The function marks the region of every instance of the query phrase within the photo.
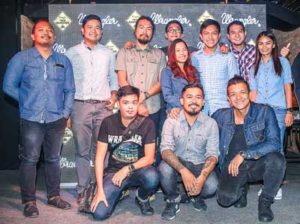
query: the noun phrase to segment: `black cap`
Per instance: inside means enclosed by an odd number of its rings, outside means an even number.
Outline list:
[[[82,22],[82,27],[84,27],[87,22],[91,20],[98,20],[100,23],[102,27],[102,25],[101,18],[99,16],[92,14],[85,16]]]

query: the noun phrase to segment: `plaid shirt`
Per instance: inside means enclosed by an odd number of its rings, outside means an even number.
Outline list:
[[[233,48],[231,44],[230,47],[230,49],[233,54],[237,60],[238,65],[241,77],[242,76],[248,83],[249,81],[249,73],[250,69],[255,62],[255,57],[256,49],[254,46],[247,44],[245,44],[245,47],[241,50],[243,51],[238,51]]]

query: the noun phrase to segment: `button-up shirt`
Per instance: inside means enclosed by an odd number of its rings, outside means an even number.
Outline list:
[[[218,158],[219,152],[219,133],[217,123],[213,119],[206,115],[201,112],[195,122],[192,126],[189,125],[186,119],[183,111],[181,111],[178,118],[176,119],[167,118],[165,122],[163,127],[161,144],[160,147],[162,153],[165,150],[172,150],[176,156],[186,161],[191,162],[195,164],[199,164],[204,163],[207,158],[211,156]]]
[[[257,95],[256,100],[257,103],[267,104],[274,107],[286,108],[285,85],[293,82],[291,75],[291,67],[289,62],[286,58],[280,57],[280,62],[282,66],[282,71],[280,76],[276,74],[274,66],[273,59],[269,59],[265,65],[261,59],[258,71],[255,77],[254,74],[254,65],[250,71],[250,89],[257,91]]]
[[[199,79],[203,87],[205,96],[205,104],[203,112],[207,114],[213,114],[217,109],[229,107],[229,102],[228,104],[227,97],[226,88],[228,80],[234,76],[234,75],[239,74],[237,63],[232,53],[224,54],[221,53],[219,47],[218,47],[214,53],[210,55],[208,55],[202,50],[197,51],[192,57],[192,63],[198,71]]]
[[[158,82],[161,71],[166,65],[165,56],[163,52],[159,49],[154,48],[150,46],[144,50],[136,47],[129,49],[122,49],[118,52],[116,64],[116,71],[126,71],[127,75],[127,80],[129,84],[140,89],[142,91],[148,91],[148,89]],[[146,105],[148,109],[150,114],[156,113],[160,110],[161,106],[161,102],[160,94],[155,94],[157,95],[152,96],[146,100]]]
[[[17,53],[8,64],[4,79],[3,86],[3,91],[19,102],[20,117],[30,121],[45,123],[53,122],[63,117],[67,118],[70,114],[73,103],[75,88],[72,67],[70,62],[66,56],[53,51],[51,55],[46,59],[44,59],[35,47]]]
[[[230,49],[237,61],[239,69],[240,74],[248,83],[249,81],[249,73],[250,69],[254,63],[255,62],[255,58],[256,48],[253,46],[245,43],[245,47],[240,51],[237,50],[232,47],[232,45],[230,45]]]
[[[111,91],[118,90],[117,76],[114,69],[115,65],[115,56],[113,52],[109,49],[102,45],[98,43],[94,48],[89,48],[82,42],[75,46],[70,48],[66,53],[72,64],[74,72],[74,77],[75,81],[76,89],[75,99],[84,100],[92,99],[95,100],[108,100],[111,96]]]

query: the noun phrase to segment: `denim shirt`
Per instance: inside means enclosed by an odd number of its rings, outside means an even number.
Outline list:
[[[270,106],[255,103],[251,103],[249,110],[244,122],[244,133],[247,146],[247,149],[241,149],[241,151],[245,151],[246,155],[246,159],[257,159],[271,152],[279,152],[281,147],[280,138],[280,133],[278,125],[275,114],[273,110]],[[220,149],[219,166],[223,168],[226,155],[228,154],[229,146],[234,134],[235,130],[234,116],[233,112],[233,108],[223,108],[225,109],[220,109],[213,114],[212,116],[217,122],[219,128],[220,138]]]
[[[73,73],[71,64],[67,57],[53,51],[47,60],[43,58],[35,47],[17,53],[8,64],[3,83],[3,91],[10,96],[19,102],[20,117],[26,120],[43,123],[47,123],[55,121],[63,117],[67,118],[70,114],[73,103],[75,89]]]
[[[181,111],[178,118],[176,119],[167,118],[164,124],[162,134],[162,138],[160,148],[162,153],[165,150],[170,150],[174,151],[175,155],[180,158],[186,161],[192,162],[194,164],[199,164],[204,163],[207,158],[211,156],[218,158],[219,154],[219,133],[218,128],[216,123],[213,119],[201,112],[193,125],[189,126],[183,111]]]
[[[180,100],[182,89],[188,84],[187,80],[181,77],[175,77],[170,67],[168,66],[162,70],[161,77],[161,88],[164,99],[167,105],[166,108],[167,113],[169,113],[171,109],[176,108],[182,108],[182,105],[180,104]]]

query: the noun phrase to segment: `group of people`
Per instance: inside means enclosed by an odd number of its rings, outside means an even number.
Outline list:
[[[83,38],[81,43],[67,50],[66,56],[51,50],[55,40],[54,30],[49,22],[42,20],[34,25],[31,36],[35,46],[18,53],[10,60],[5,73],[3,91],[20,103],[20,180],[22,201],[25,205],[23,214],[27,217],[36,217],[40,214],[36,204],[35,188],[36,166],[43,147],[48,204],[61,209],[68,209],[72,206],[59,196],[60,172],[59,161],[63,135],[66,125],[72,129],[75,143],[78,204],[80,212],[85,203],[85,194],[90,181],[96,181],[97,186],[90,210],[96,220],[104,220],[111,216],[125,189],[137,187],[135,201],[143,215],[152,215],[154,211],[149,199],[160,187],[165,195],[166,206],[161,213],[163,219],[172,220],[180,210],[180,203],[192,203],[196,211],[208,210],[204,199],[216,195],[217,202],[224,207],[232,206],[239,208],[247,206],[248,183],[262,180],[263,184],[258,201],[258,219],[269,223],[274,217],[271,206],[275,197],[281,197],[281,186],[285,172],[285,161],[283,147],[284,128],[293,124],[292,107],[291,69],[287,59],[279,55],[277,42],[272,32],[264,31],[257,36],[256,47],[246,44],[246,31],[243,23],[234,21],[228,25],[226,32],[231,46],[219,45],[221,27],[217,21],[209,19],[200,25],[200,38],[205,45],[201,50],[189,47],[183,39],[183,28],[179,21],[173,20],[166,25],[165,34],[168,44],[164,49],[153,48],[150,43],[155,31],[155,25],[150,17],[142,16],[135,22],[135,40],[131,45],[120,50],[116,56],[99,42],[103,33],[101,18],[96,15],[88,15],[83,19],[81,31]],[[288,45],[280,51],[284,57],[289,53]],[[93,173],[90,166],[90,160],[94,161],[95,168]],[[116,102],[119,110],[116,114],[112,112]]]

